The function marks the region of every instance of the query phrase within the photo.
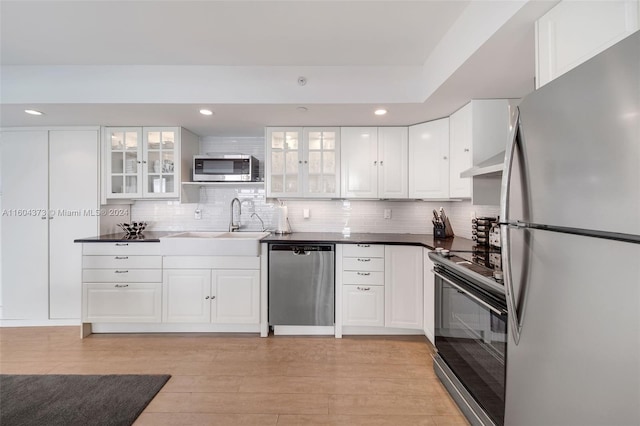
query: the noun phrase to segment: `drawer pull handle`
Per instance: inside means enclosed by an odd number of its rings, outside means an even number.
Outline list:
[[[128,246],[128,243],[117,243],[114,245],[119,246]]]
[[[357,275],[362,276],[368,276],[371,274],[368,272],[357,272]]]
[[[211,300],[214,300],[215,298],[215,296],[211,296]]]
[[[368,262],[372,260],[369,258],[364,259],[360,258],[356,259],[361,262]]]
[[[127,273],[130,271],[126,270],[116,270],[115,273],[118,274],[122,274]]]
[[[371,246],[368,244],[357,244],[358,248],[359,247],[367,248]]]
[[[369,287],[359,287],[358,285],[357,290],[362,291],[369,291],[372,289]]]
[[[127,260],[128,258],[128,256],[115,256],[115,260]]]
[[[126,288],[130,285],[126,284],[116,284],[115,287],[118,288]]]
[[[210,296],[206,296],[205,299],[206,300],[210,299]]]

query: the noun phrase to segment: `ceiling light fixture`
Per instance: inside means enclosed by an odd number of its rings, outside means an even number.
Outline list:
[[[308,111],[308,108],[303,106],[299,106],[298,108],[297,106],[297,110],[300,112],[304,112]]]
[[[384,109],[381,108],[374,111],[374,114],[377,115],[381,116],[386,114],[388,110]]]
[[[40,116],[45,114],[43,112],[31,109],[25,109],[24,112],[31,115]]]
[[[205,109],[200,109],[199,112],[203,115],[209,116],[213,115],[213,112],[211,110]]]

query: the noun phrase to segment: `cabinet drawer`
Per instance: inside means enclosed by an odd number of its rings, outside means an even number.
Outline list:
[[[135,243],[121,242],[115,243],[83,243],[83,255],[161,255],[161,244],[153,242],[137,242]]]
[[[384,286],[384,272],[358,271],[343,271],[343,285],[355,285],[359,284]]]
[[[358,257],[349,257],[347,258],[343,258],[343,270],[348,271],[384,271],[384,258]]]
[[[83,321],[88,322],[161,322],[161,284],[140,283],[117,284],[113,283],[92,283],[83,285]]]
[[[343,244],[343,257],[384,257],[385,250],[384,249],[384,245],[364,244]]]
[[[124,268],[145,269],[153,269],[162,267],[162,256],[140,256],[117,255],[113,256],[83,256],[83,269],[120,269]]]
[[[121,283],[125,282],[130,283],[158,283],[162,282],[162,269],[83,269],[83,282],[108,282]]]

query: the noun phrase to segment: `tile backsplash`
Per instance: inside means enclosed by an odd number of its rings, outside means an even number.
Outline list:
[[[477,216],[498,216],[498,206],[473,206],[470,201],[455,202],[348,200],[308,200],[298,199],[284,201],[288,207],[289,221],[294,232],[341,232],[348,227],[352,233],[411,233],[432,234],[432,210],[443,206],[448,214],[455,235],[471,239],[471,216],[474,211]],[[149,229],[167,231],[201,230],[206,231],[227,231],[230,219],[230,202],[235,197],[240,199],[242,207],[240,222],[242,230],[254,231],[262,229],[260,222],[252,213],[256,213],[264,222],[266,229],[274,229],[278,220],[275,213],[278,200],[266,198],[263,186],[243,187],[229,183],[228,187],[208,187],[200,189],[200,202],[180,204],[176,201],[136,201],[131,207],[131,220],[149,222]],[[234,138],[209,137],[200,139],[200,153],[238,153],[254,155],[260,162],[260,176],[264,176],[264,163],[265,153],[264,138]],[[384,209],[391,209],[391,219],[384,219]],[[309,218],[303,218],[303,209],[309,209]],[[195,210],[201,210],[201,219],[195,219]]]

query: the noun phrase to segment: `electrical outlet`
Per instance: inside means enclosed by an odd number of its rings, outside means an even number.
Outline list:
[[[390,209],[384,209],[384,213],[383,215],[384,219],[391,219],[392,210]]]
[[[310,217],[310,209],[306,208],[304,208],[303,211],[303,218],[305,219],[309,219]]]
[[[200,209],[196,209],[194,212],[194,218],[197,220],[201,220],[202,218],[202,211]]]

